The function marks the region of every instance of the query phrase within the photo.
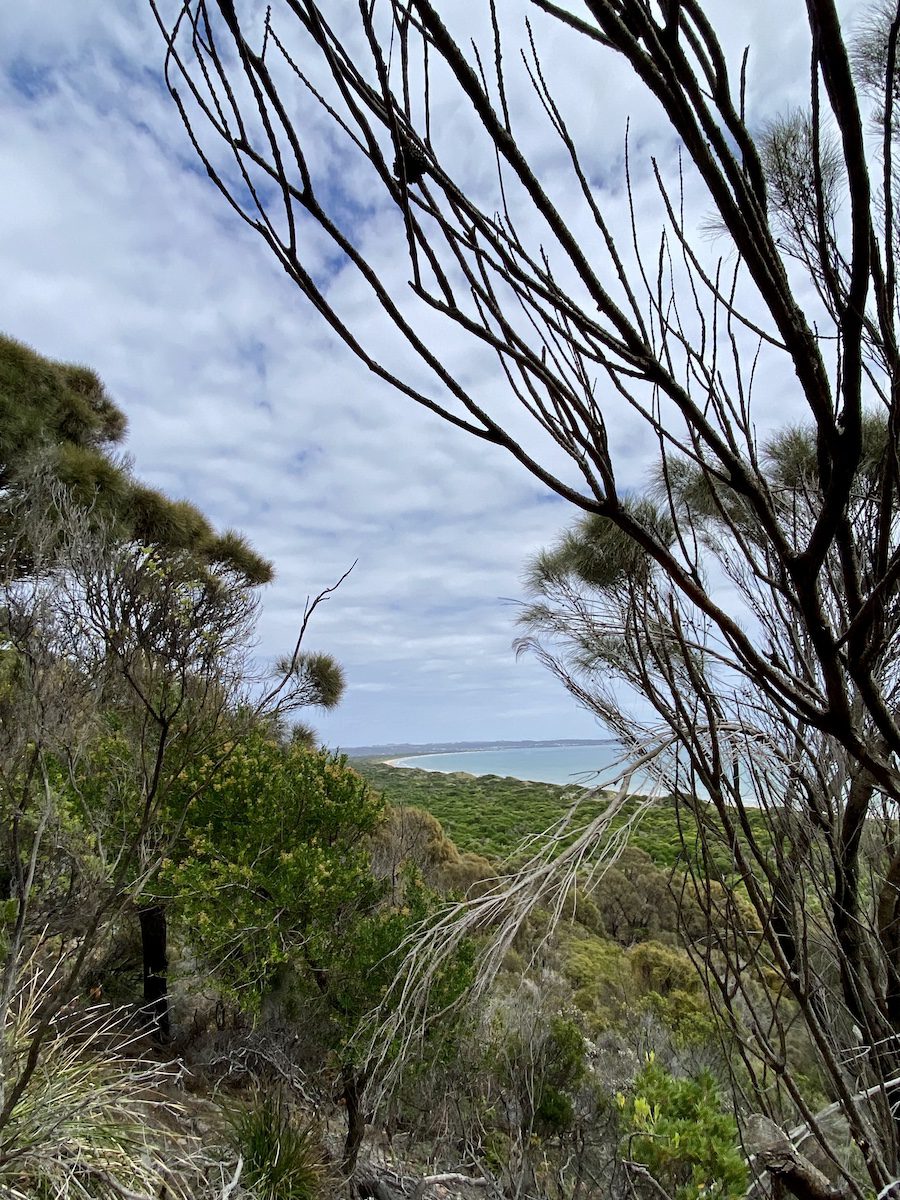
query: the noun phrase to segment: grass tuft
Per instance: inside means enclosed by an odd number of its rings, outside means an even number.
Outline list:
[[[258,1097],[255,1104],[234,1119],[232,1131],[232,1145],[244,1162],[242,1182],[251,1190],[255,1200],[316,1200],[323,1192],[326,1172],[316,1130],[310,1125],[301,1126],[296,1124],[280,1099],[272,1095]]]
[[[29,1069],[29,1055],[44,1015],[55,1007],[60,966],[46,971],[32,965],[8,1008],[2,1032],[3,1094],[9,1096],[21,1077],[28,1079],[3,1129],[0,1156],[0,1195],[9,1200],[102,1200],[131,1193],[149,1197],[178,1195],[169,1172],[162,1169],[172,1136],[160,1129],[164,1109],[167,1119],[178,1118],[178,1106],[161,1096],[160,1088],[172,1080],[173,1067],[135,1057],[131,1009],[113,1009],[106,1005],[83,1005],[76,1000],[55,1013],[40,1048],[34,1071]]]

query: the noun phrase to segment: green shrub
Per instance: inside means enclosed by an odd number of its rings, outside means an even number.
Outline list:
[[[621,1022],[629,1007],[630,986],[630,972],[626,952],[614,942],[596,936],[577,926],[573,926],[559,934],[563,971],[573,990],[573,1001],[588,1019],[588,1033],[592,1036]]]
[[[667,997],[676,990],[695,994],[699,988],[699,980],[696,968],[685,951],[653,941],[647,941],[633,947],[627,954],[635,982],[642,992],[655,992]]]
[[[655,991],[648,992],[643,998],[641,1006],[644,1011],[652,1013],[661,1024],[672,1032],[674,1043],[682,1047],[703,1045],[711,1041],[715,1034],[715,1020],[705,995],[695,989],[690,991],[675,987],[666,997]]]
[[[523,839],[547,829],[567,811],[572,798],[572,787],[490,776],[473,777],[408,768],[398,769],[373,760],[357,760],[352,764],[384,795],[386,802],[394,806],[415,805],[435,815],[460,852],[470,851],[503,861],[516,853]],[[675,802],[664,798],[646,813],[629,837],[629,846],[645,853],[657,868],[669,869],[683,864],[686,850],[682,847]],[[735,884],[734,857],[724,840],[711,846],[712,857],[704,876]],[[751,813],[747,816],[755,838],[767,842],[763,816]],[[634,815],[634,803],[629,801],[613,825],[617,829]],[[578,821],[560,846],[574,838]],[[663,902],[669,910],[673,902],[671,897]],[[596,812],[596,802],[591,800],[591,813]],[[669,921],[667,914],[663,914],[663,925]]]
[[[535,1112],[535,1124],[538,1132],[546,1135],[564,1132],[571,1127],[574,1115],[573,1093],[585,1076],[585,1040],[580,1030],[574,1022],[560,1015],[554,1015],[550,1020],[543,1056],[545,1060],[537,1085]]]
[[[734,1115],[724,1110],[714,1080],[706,1071],[693,1078],[675,1078],[662,1068],[651,1053],[635,1081],[630,1099],[620,1094],[618,1098],[629,1129],[623,1144],[623,1157],[646,1165],[656,1179],[675,1200],[712,1200],[730,1200],[744,1195],[747,1184],[747,1167],[738,1145],[738,1133]]]
[[[570,1129],[574,1119],[574,1103],[571,1097],[557,1088],[550,1086],[540,1088],[539,1101],[535,1111],[535,1126],[544,1134],[560,1133]]]

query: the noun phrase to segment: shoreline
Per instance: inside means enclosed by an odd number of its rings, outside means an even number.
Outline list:
[[[444,752],[431,752],[427,754],[389,759],[372,760],[383,765],[398,769],[429,771],[429,768],[412,765],[411,760],[416,759],[442,756]],[[446,775],[458,775],[473,779],[481,777],[476,773],[454,770],[432,770],[428,773]],[[505,776],[505,778],[519,778],[514,776]],[[530,782],[525,779],[521,782]]]
[[[442,757],[448,752],[434,751],[419,755],[414,755],[384,759],[375,759],[370,761],[399,770],[419,771],[444,776],[455,776],[469,780],[493,778],[519,783],[541,786],[549,786],[565,790],[575,787],[585,790],[595,790],[595,786],[586,782],[580,782],[573,778],[565,781],[531,779],[516,775],[500,774],[493,772],[474,772],[456,769],[436,769],[414,764],[413,760]]]
[[[457,754],[442,750],[431,750],[421,753],[372,758],[371,762],[395,769],[447,777],[457,777],[459,781],[494,778],[529,786],[552,786],[562,792],[608,794],[622,785],[618,771],[625,772],[622,761],[595,764],[575,771],[566,763],[564,776],[547,777],[550,771],[544,772],[533,760],[524,768],[509,761],[497,762],[495,757],[505,753],[499,749],[492,750],[461,751]],[[659,781],[637,772],[630,782],[629,794],[636,796],[652,795],[660,797],[669,794]],[[527,759],[532,759],[532,751],[567,751],[569,746],[548,745],[521,748]],[[609,739],[577,747],[590,750],[609,749],[611,745]],[[456,760],[453,765],[436,767],[434,759]],[[537,760],[544,756],[534,755]]]
[[[428,751],[421,754],[406,755],[383,760],[380,760],[386,765],[403,769],[410,760],[450,756],[456,752],[444,751]],[[461,754],[471,754],[492,753],[495,751],[462,751]]]

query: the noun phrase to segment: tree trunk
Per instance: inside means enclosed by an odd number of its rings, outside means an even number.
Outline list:
[[[342,1097],[345,1103],[347,1120],[347,1131],[343,1150],[342,1169],[348,1177],[353,1173],[364,1136],[366,1121],[362,1106],[362,1100],[366,1079],[365,1072],[356,1072],[350,1064],[341,1067]]]
[[[141,933],[143,972],[143,1015],[154,1036],[166,1041],[170,1034],[170,1020],[167,985],[167,927],[165,910],[161,903],[138,909]]]

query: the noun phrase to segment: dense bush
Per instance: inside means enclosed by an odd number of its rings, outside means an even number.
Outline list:
[[[352,764],[381,792],[389,805],[418,807],[432,813],[461,852],[471,851],[502,862],[515,854],[523,841],[553,826],[567,809],[579,789],[506,777],[447,774],[410,768],[396,768],[371,759],[359,759]],[[629,846],[645,853],[658,868],[672,868],[681,861],[682,849],[674,803],[662,797],[643,817],[629,837]],[[721,847],[715,847],[706,874],[731,882],[734,871],[734,859]],[[756,837],[763,836],[763,820],[751,813],[748,819]],[[614,828],[633,816],[634,808],[627,804]]]
[[[368,839],[383,817],[383,803],[339,757],[293,745],[282,746],[258,730],[236,746],[210,785],[202,790],[189,809],[178,853],[165,863],[159,893],[169,899],[197,954],[214,969],[219,983],[230,988],[249,1008],[259,1005],[278,966],[301,950],[311,964],[321,952],[320,941],[337,936],[336,927],[376,908],[385,888],[371,875]],[[201,772],[208,768],[201,760],[196,769]]]

